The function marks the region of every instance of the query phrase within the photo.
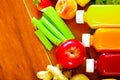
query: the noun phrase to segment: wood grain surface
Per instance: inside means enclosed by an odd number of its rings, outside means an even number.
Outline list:
[[[35,29],[34,26],[32,26],[30,18],[27,12],[22,0],[1,0],[0,3],[0,80],[38,80],[36,76],[36,72],[37,72],[46,68],[47,65],[50,64],[48,59],[45,53],[47,53],[46,52],[43,46],[40,42],[36,37],[34,34]]]

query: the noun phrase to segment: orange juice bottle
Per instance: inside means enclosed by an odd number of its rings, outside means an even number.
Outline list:
[[[90,28],[94,29],[102,27],[114,27],[112,26],[116,27],[120,27],[120,5],[90,5],[85,13],[84,10],[78,10],[76,13],[76,23],[82,23],[86,22],[90,27]]]
[[[100,28],[98,29],[97,29],[93,35],[87,34],[82,34],[82,43],[85,45],[83,46],[90,47],[90,45],[94,47],[96,50],[96,51],[101,52],[120,52],[120,28]]]

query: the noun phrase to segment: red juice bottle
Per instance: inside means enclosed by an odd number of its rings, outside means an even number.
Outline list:
[[[98,71],[100,75],[105,76],[120,76],[120,53],[104,53],[100,55],[97,60],[91,59],[87,59],[86,62],[86,72],[94,72],[94,70],[97,70]]]

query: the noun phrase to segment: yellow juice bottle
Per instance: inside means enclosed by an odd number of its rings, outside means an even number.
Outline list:
[[[96,50],[98,52],[120,52],[120,28],[98,28],[99,29],[96,29],[95,33],[93,35],[87,34],[89,33],[82,34],[82,42],[85,47],[88,47],[93,46]]]
[[[86,12],[83,10],[78,10],[76,13],[76,23],[82,23],[86,22],[90,27],[90,28],[94,29],[102,27],[120,27],[120,5],[90,5],[87,10]]]

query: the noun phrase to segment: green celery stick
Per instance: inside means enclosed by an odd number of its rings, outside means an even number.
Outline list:
[[[51,50],[53,47],[53,46],[49,41],[40,30],[36,30],[38,31],[35,31],[36,36],[38,37],[46,48],[47,50]]]
[[[45,16],[45,17],[50,19],[52,21],[50,22],[54,22],[53,23],[60,32],[68,39],[74,39],[75,37],[74,36],[68,27],[65,23],[60,17],[56,11],[52,6],[50,6],[46,8],[45,8],[41,11],[43,12],[43,16]]]
[[[62,40],[62,42],[66,41],[67,40],[64,36],[64,35],[59,32],[51,22],[50,24],[50,20],[49,22],[43,15],[42,18],[41,17],[40,22],[44,24],[55,36],[61,40]]]
[[[35,18],[32,18],[32,23],[40,30],[41,30],[42,33],[53,43],[57,46],[58,46],[62,41],[55,37],[46,27]]]

